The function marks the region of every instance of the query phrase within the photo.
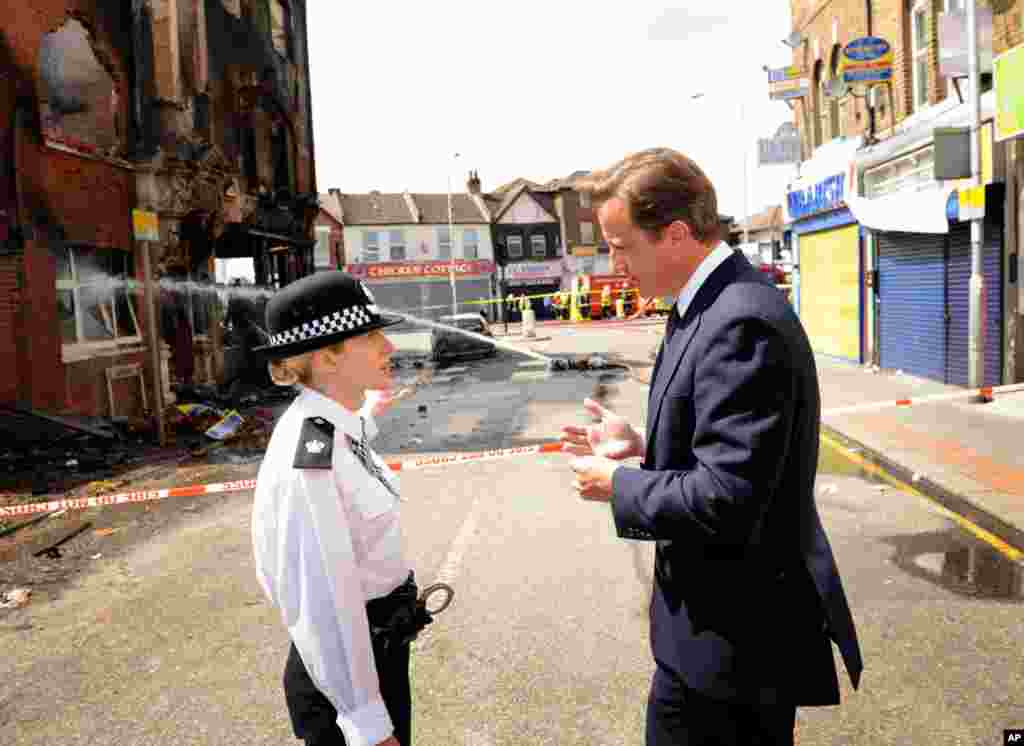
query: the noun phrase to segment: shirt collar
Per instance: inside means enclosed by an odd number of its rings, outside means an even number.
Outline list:
[[[306,386],[300,385],[301,392],[297,402],[304,412],[306,417],[321,417],[331,422],[334,426],[355,439],[362,439],[364,434],[362,417],[356,413],[352,412],[339,403],[316,390]]]
[[[677,312],[680,319],[684,318],[689,306],[704,283],[713,272],[733,254],[733,249],[725,243],[720,243],[700,264],[679,293],[676,304]]]

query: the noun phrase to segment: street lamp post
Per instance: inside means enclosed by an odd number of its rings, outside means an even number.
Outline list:
[[[453,208],[451,178],[451,164],[449,164],[448,175],[448,216],[449,238],[450,265],[449,270],[450,283],[452,295],[452,314],[457,315],[457,295],[455,273],[455,246],[453,224]],[[460,153],[454,153],[453,161],[458,159]]]
[[[749,240],[749,205],[748,182],[748,169],[749,153],[748,146],[749,144],[745,138],[741,149],[742,157],[742,172],[743,206],[744,213],[743,220],[743,238],[744,250]],[[739,121],[741,124],[745,123],[745,101],[741,98],[739,102],[738,109]],[[695,100],[703,98],[705,93],[699,92],[691,95],[690,99]]]

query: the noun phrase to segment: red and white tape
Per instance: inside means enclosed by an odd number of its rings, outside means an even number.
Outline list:
[[[256,488],[256,480],[237,480],[239,481],[154,490],[148,490],[80,498],[71,498],[54,501],[6,506],[0,506],[0,518],[20,517],[64,509],[81,509],[150,501],[173,497],[192,497],[202,495],[250,490]],[[396,471],[404,471],[447,466],[458,464],[519,457],[536,454],[561,452],[561,442],[552,442],[538,445],[447,455],[422,456],[402,461],[388,462],[389,468]]]
[[[19,517],[65,509],[80,509],[149,501],[173,497],[185,497],[250,490],[256,487],[256,480],[241,480],[237,481],[156,490],[140,491],[0,507],[0,518]],[[511,458],[547,453],[562,452],[562,442],[552,442],[537,445],[446,455],[427,455],[400,461],[388,462],[388,467],[395,471],[405,471]],[[980,395],[991,400],[995,395],[1024,391],[1024,383],[997,387],[986,387],[949,393],[832,408],[821,411],[823,418],[896,407],[961,399]]]
[[[538,445],[504,449],[498,449],[479,452],[447,455],[424,456],[398,462],[388,462],[388,466],[393,470],[398,471],[411,470],[473,462],[495,460],[544,453],[562,452],[562,442],[553,442]]]
[[[80,509],[150,501],[172,497],[192,497],[201,495],[241,491],[255,488],[256,480],[239,480],[237,481],[154,490],[147,490],[79,498],[72,498],[54,501],[6,506],[0,506],[0,518],[25,516],[37,513],[49,512],[64,509]]]

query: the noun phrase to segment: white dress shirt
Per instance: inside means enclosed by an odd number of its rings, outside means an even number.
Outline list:
[[[679,318],[683,319],[688,308],[699,290],[711,274],[734,253],[734,249],[724,243],[720,243],[701,263],[678,294],[676,305]]]
[[[312,681],[338,711],[338,723],[349,746],[372,746],[391,736],[394,728],[381,695],[371,643],[366,608],[367,600],[387,595],[407,579],[409,568],[401,553],[397,475],[373,452],[369,451],[394,490],[394,495],[356,459],[344,436],[361,439],[365,420],[367,440],[377,434],[367,406],[362,417],[312,389],[305,388],[277,423],[258,474],[252,525],[256,570],[264,591],[279,611]],[[293,468],[305,418],[323,418],[334,425],[332,469]]]

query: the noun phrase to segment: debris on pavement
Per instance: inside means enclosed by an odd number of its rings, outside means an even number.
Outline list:
[[[51,559],[60,559],[62,555],[59,548],[63,545],[92,527],[93,523],[87,521],[72,532],[48,547],[34,553],[34,557],[40,557],[44,556]]]
[[[0,594],[0,609],[18,608],[27,605],[33,590],[26,588],[16,588]]]

